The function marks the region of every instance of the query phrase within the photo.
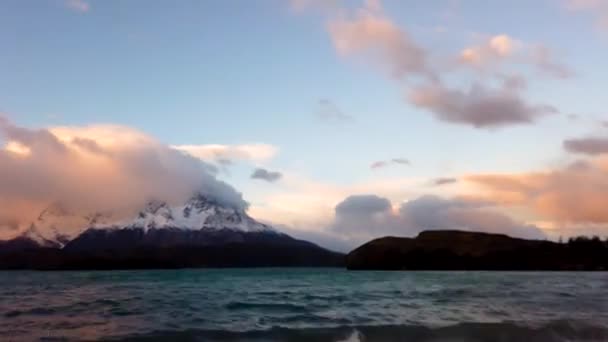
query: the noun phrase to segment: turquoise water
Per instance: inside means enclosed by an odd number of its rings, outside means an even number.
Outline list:
[[[184,270],[83,272],[0,272],[0,339],[14,341],[45,339],[90,340],[107,339],[221,341],[325,340],[330,341],[415,341],[472,340],[485,341],[526,339],[531,341],[590,340],[608,340],[608,273],[458,272],[350,272],[338,269],[236,269],[214,270]]]

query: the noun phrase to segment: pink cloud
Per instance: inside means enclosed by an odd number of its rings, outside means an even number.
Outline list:
[[[20,127],[0,116],[0,140],[5,142],[4,146],[0,145],[0,228],[9,222],[27,223],[45,207],[52,203],[59,202],[71,212],[87,214],[95,212],[136,210],[152,198],[171,202],[181,202],[198,191],[231,205],[247,207],[246,203],[235,189],[215,178],[212,166],[163,144],[142,132],[123,126],[104,125],[81,127],[57,127],[42,129],[32,129]]]
[[[87,1],[83,0],[66,0],[65,3],[66,7],[67,7],[72,10],[83,13],[88,12],[90,9],[90,5]]]
[[[390,74],[398,79],[414,75],[430,76],[432,73],[428,65],[426,51],[415,43],[408,33],[402,30],[391,21],[384,13],[379,1],[368,0],[363,8],[358,9],[354,14],[334,18],[329,21],[328,28],[334,46],[338,53],[343,56],[360,55],[370,56],[380,61],[384,65],[388,66]]]

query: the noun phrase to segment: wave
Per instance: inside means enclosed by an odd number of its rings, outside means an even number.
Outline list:
[[[308,328],[304,329],[282,328],[277,327],[267,330],[257,330],[240,332],[213,330],[160,331],[147,334],[119,338],[115,340],[142,341],[165,341],[169,340],[190,341],[231,341],[235,342],[288,341],[301,342],[316,341],[348,342],[379,341],[383,342],[398,341],[417,341],[428,342],[451,341],[469,341],[473,342],[506,341],[546,342],[559,341],[608,341],[608,327],[576,321],[555,321],[541,326],[533,327],[518,323],[465,323],[449,326],[436,328],[414,325],[356,326],[346,326],[331,328]]]
[[[237,301],[228,303],[224,307],[229,310],[258,310],[269,311],[300,312],[306,312],[308,308],[304,305],[300,305],[287,303],[256,303]]]

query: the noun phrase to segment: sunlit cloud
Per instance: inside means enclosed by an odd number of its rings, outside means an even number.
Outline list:
[[[582,224],[588,223],[599,224],[608,223],[608,213],[605,209],[605,204],[608,200],[608,164],[605,159],[598,159],[588,162],[577,162],[554,170],[534,172],[509,174],[476,174],[467,176],[466,180],[479,186],[479,193],[494,201],[510,206],[517,206],[529,208],[541,219],[547,221]]]
[[[0,140],[8,142],[0,148],[0,219],[5,218],[6,222],[0,222],[0,227],[9,223],[19,222],[25,225],[51,203],[60,203],[71,212],[85,214],[110,211],[125,212],[139,209],[152,198],[174,203],[184,201],[198,191],[228,205],[246,208],[247,204],[236,190],[227,184],[216,179],[212,166],[163,144],[147,134],[128,127],[107,125],[93,125],[82,127],[58,127],[35,129],[21,127],[0,116]]]
[[[526,43],[505,33],[491,36],[460,51],[455,65],[450,66],[444,61],[451,60],[424,47],[411,35],[394,22],[385,12],[380,0],[368,0],[360,7],[355,9],[343,8],[328,19],[327,30],[336,51],[342,57],[363,58],[387,70],[391,77],[404,81],[407,102],[430,113],[436,118],[444,122],[484,129],[534,123],[540,118],[559,111],[554,105],[543,103],[535,104],[529,102],[521,92],[527,88],[528,80],[523,74],[503,70],[502,66],[531,66],[542,73],[559,78],[570,78],[574,73],[568,67],[556,61],[553,52],[543,45]],[[446,81],[450,73],[463,70],[484,71],[480,74],[475,72],[471,76],[483,79],[463,81],[464,85],[454,85]],[[386,166],[386,162],[380,161],[374,164],[374,168]],[[503,83],[499,87],[495,84],[497,79]]]
[[[352,14],[338,16],[331,19],[328,24],[328,29],[336,51],[343,56],[353,56],[362,55],[380,61],[382,66],[387,66],[389,72],[393,77],[400,78],[411,76],[430,76],[433,72],[428,64],[426,51],[415,42],[406,31],[402,30],[389,19],[384,12],[379,1],[367,0],[365,5]]]

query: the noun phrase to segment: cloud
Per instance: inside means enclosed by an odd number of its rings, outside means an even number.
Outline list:
[[[370,166],[371,169],[378,169],[386,167],[392,164],[405,165],[410,165],[410,161],[404,158],[392,158],[394,159],[383,161],[377,161],[373,162]]]
[[[466,180],[478,186],[480,194],[491,200],[511,206],[529,209],[542,220],[560,223],[585,224],[589,223],[598,224],[608,223],[608,212],[605,207],[608,202],[608,161],[602,158],[591,161],[579,161],[554,170],[535,172],[508,174],[477,174],[466,176]]]
[[[352,123],[356,120],[352,116],[345,113],[336,106],[331,100],[327,99],[322,99],[318,101],[319,109],[316,115],[325,122],[329,123],[344,124]]]
[[[261,168],[256,168],[250,177],[252,179],[258,179],[273,183],[274,182],[278,181],[282,176],[283,175],[279,172],[275,172],[271,171]]]
[[[272,145],[259,143],[255,143],[253,144],[229,145],[212,144],[206,145],[175,145],[171,147],[181,151],[182,151],[194,157],[207,161],[224,159],[237,160],[242,160],[254,162],[262,162],[272,159],[278,152],[278,148]]]
[[[425,109],[444,122],[469,125],[476,128],[502,127],[519,124],[530,124],[543,115],[558,112],[553,106],[543,104],[539,105],[528,104],[519,92],[527,87],[527,79],[520,74],[506,75],[501,69],[507,62],[514,65],[531,65],[545,73],[561,78],[566,78],[574,75],[570,69],[554,60],[552,52],[544,46],[526,44],[506,34],[500,34],[488,37],[478,44],[461,49],[455,68],[451,54],[435,55],[414,40],[406,30],[400,28],[384,11],[380,0],[366,0],[363,6],[354,10],[344,7],[330,15],[327,26],[328,32],[335,49],[340,56],[349,57],[363,57],[387,69],[393,78],[405,81],[408,102],[419,108]],[[487,78],[479,82],[474,82],[468,90],[446,86],[442,78],[452,78],[450,73],[463,71],[461,66],[472,67],[478,71],[475,75]],[[502,82],[502,87],[496,89],[482,84],[490,84],[497,74]],[[386,162],[377,162],[374,168],[386,166]]]
[[[248,207],[240,193],[227,184],[216,179],[210,165],[176,150],[139,131],[124,126],[96,125],[81,127],[55,127],[44,129],[31,129],[18,126],[0,116],[0,141],[6,141],[4,147],[0,146],[0,213],[0,219],[10,217],[12,221],[26,223],[51,203],[59,202],[72,212],[83,213],[138,209],[150,199],[159,199],[171,202],[183,201],[197,191],[228,205],[243,208]]]
[[[376,179],[363,182],[340,184],[322,182],[285,171],[281,180],[276,186],[266,188],[264,193],[252,193],[250,213],[255,218],[285,225],[303,230],[321,230],[328,226],[333,219],[335,206],[349,195],[374,193],[387,198],[392,201],[398,201],[411,195],[414,188],[422,182],[417,179],[403,177],[395,178],[386,178]]]
[[[506,62],[527,64],[534,66],[543,73],[554,77],[564,79],[574,77],[574,71],[567,66],[555,60],[554,52],[546,46],[541,44],[528,44],[509,36],[505,34],[501,34],[485,38],[480,44],[464,48],[460,53],[458,60],[461,64],[473,67],[481,70],[486,69],[496,68],[502,63]]]
[[[90,6],[88,2],[83,0],[66,0],[65,2],[65,6],[70,9],[79,12],[84,13],[89,11],[90,10]]]
[[[522,47],[522,43],[515,39],[505,34],[493,36],[479,45],[468,47],[462,50],[459,57],[460,62],[474,66],[480,66],[498,62],[499,61],[504,60],[514,55],[518,49]]]
[[[374,161],[370,166],[371,169],[377,169],[386,167],[389,164],[385,161]]]
[[[321,231],[315,231],[300,229],[285,225],[278,224],[274,224],[271,222],[267,222],[268,224],[289,235],[295,238],[312,242],[317,244],[322,247],[338,252],[347,253],[351,251],[355,245],[346,238],[329,232]]]
[[[348,197],[338,204],[335,208],[336,217],[365,215],[364,216],[372,215],[378,213],[383,213],[389,211],[391,207],[391,204],[389,200],[375,195],[354,195]]]
[[[436,186],[440,186],[452,184],[453,184],[459,181],[458,180],[457,178],[445,177],[440,177],[442,178],[437,178],[433,180],[432,184]]]
[[[440,230],[453,229],[494,233],[501,233],[518,237],[538,239],[545,238],[545,234],[536,226],[519,222],[494,209],[492,203],[477,200],[462,198],[445,199],[437,196],[425,195],[403,203],[398,209],[393,209],[391,204],[387,199],[372,195],[349,196],[335,207],[335,220],[329,229],[352,237],[352,241],[364,242],[371,238],[387,235],[408,236],[413,236],[424,230]]]
[[[410,164],[409,160],[408,160],[404,158],[394,158],[390,161],[397,164],[408,165]]]
[[[220,158],[216,159],[216,162],[222,166],[227,167],[232,165],[233,163],[233,161],[229,159],[223,158]]]
[[[558,112],[555,108],[549,105],[530,105],[517,92],[507,89],[492,89],[479,84],[473,84],[467,92],[448,88],[438,83],[433,84],[415,87],[408,93],[408,98],[415,106],[431,111],[437,119],[451,123],[468,125],[477,128],[495,128],[510,125],[531,123],[543,116]]]
[[[548,47],[541,45],[535,45],[531,50],[532,62],[539,70],[548,75],[552,76],[556,78],[567,79],[575,76],[575,72],[569,67],[564,64],[557,62],[554,58],[553,53]]]
[[[597,27],[603,30],[608,30],[608,1],[604,0],[565,0],[564,4],[567,9],[572,12],[585,12],[590,14],[595,22]]]
[[[525,90],[528,85],[528,81],[524,76],[517,74],[511,74],[497,73],[496,76],[502,82],[502,86],[504,90],[511,91],[516,91]]]
[[[564,141],[563,145],[566,150],[570,152],[575,153],[591,155],[599,155],[608,153],[608,138],[598,137],[585,137],[587,138],[569,139]]]
[[[367,0],[364,6],[354,13],[333,18],[328,22],[328,29],[335,49],[341,56],[363,55],[380,61],[383,66],[388,66],[389,71],[392,76],[399,79],[414,76],[433,77],[433,73],[428,64],[426,51],[415,43],[409,35],[394,24],[385,14],[379,1]]]

